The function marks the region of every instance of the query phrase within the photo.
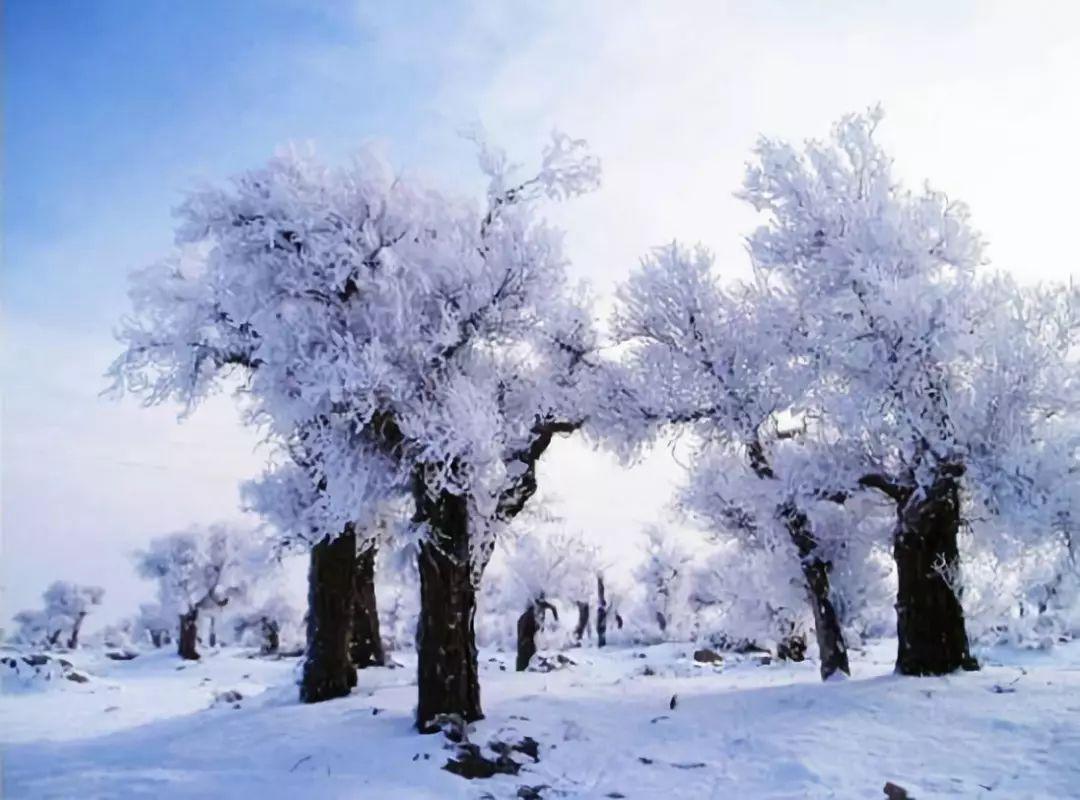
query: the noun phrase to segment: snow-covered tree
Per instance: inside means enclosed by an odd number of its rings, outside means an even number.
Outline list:
[[[379,550],[376,585],[380,630],[387,648],[391,650],[412,649],[415,645],[415,638],[419,613],[419,577],[417,567],[417,547],[415,543],[404,543],[397,542],[394,547],[384,547]]]
[[[705,530],[714,547],[708,557],[696,568],[692,603],[699,611],[702,632],[717,643],[738,648],[755,647],[774,650],[780,656],[801,659],[805,649],[805,634],[813,627],[804,618],[815,608],[813,587],[808,583],[807,567],[791,534],[790,520],[777,512],[775,490],[737,455],[708,447],[695,457],[689,479],[678,495],[678,508]],[[810,501],[800,501],[800,513],[814,533],[813,557],[831,573],[835,549],[826,529],[809,514]],[[829,583],[826,623],[835,627],[833,635],[840,637],[841,623],[838,611],[840,602]],[[826,651],[821,660],[823,679],[835,674],[839,668]],[[772,455],[774,465],[785,448],[777,444]],[[833,641],[827,630],[818,643]],[[834,641],[844,648],[842,637]]]
[[[611,570],[599,569],[595,575],[596,601],[595,627],[597,647],[601,648],[607,646],[609,625],[614,624],[615,628],[621,631],[625,625],[621,611],[623,594],[611,583]]]
[[[595,574],[596,550],[584,542],[580,535],[546,527],[517,536],[508,547],[505,562],[508,575],[505,597],[509,598],[509,608],[521,610],[517,620],[516,667],[519,672],[525,670],[537,650],[536,637],[545,624],[547,614],[551,613],[554,623],[559,621],[557,600],[575,603],[576,609],[585,595],[583,589]]]
[[[163,608],[160,603],[142,603],[135,617],[133,623],[132,637],[135,642],[144,643],[148,640],[155,648],[159,648],[171,642],[177,630],[177,615]]]
[[[134,643],[135,623],[133,618],[127,617],[105,626],[92,637],[94,642],[108,648],[129,649]]]
[[[1002,535],[989,538],[970,528],[961,533],[960,544],[964,559],[960,584],[962,602],[969,635],[974,641],[984,645],[1004,644],[1042,648],[1080,636],[1080,570],[1066,541],[1056,537],[1044,537],[1036,541],[1010,535]]]
[[[11,636],[11,640],[24,645],[43,648],[54,645],[58,642],[62,631],[58,628],[51,627],[49,620],[45,612],[39,609],[25,609],[15,614],[13,620],[17,626]]]
[[[740,476],[726,485],[709,487],[708,514],[721,524],[753,537],[759,528],[779,528],[801,563],[807,597],[814,613],[823,677],[848,670],[847,655],[829,584],[829,561],[806,509],[819,487],[804,480],[823,448],[823,432],[806,420],[806,399],[817,374],[817,364],[802,358],[802,298],[779,293],[760,283],[722,282],[708,251],[671,244],[650,254],[619,292],[612,331],[624,350],[624,375],[613,403],[594,423],[606,440],[630,455],[656,439],[690,429],[701,441],[695,462],[723,459],[727,466],[714,474]]]
[[[101,604],[104,596],[104,589],[96,586],[85,586],[65,581],[57,581],[50,585],[43,595],[46,614],[53,625],[69,631],[66,646],[70,649],[75,649],[78,645],[79,636],[83,622],[93,607]]]
[[[716,646],[737,650],[757,649],[774,651],[779,657],[801,660],[812,617],[805,601],[805,591],[798,559],[791,547],[781,547],[774,551],[767,547],[755,546],[736,536],[721,536],[707,549],[705,557],[694,565],[690,604],[698,620],[698,635]]]
[[[1080,341],[1080,286],[1021,287],[1004,276],[980,273],[985,254],[963,205],[930,188],[912,194],[893,177],[890,161],[873,137],[881,113],[842,119],[827,143],[810,142],[801,151],[785,143],[762,140],[747,176],[742,195],[770,220],[748,239],[758,283],[798,305],[793,351],[820,373],[812,394],[834,438],[829,469],[849,476],[847,485],[878,489],[894,503],[897,514],[891,539],[898,572],[898,672],[935,675],[972,664],[957,587],[962,576],[957,539],[963,521],[990,537],[1009,527],[1015,536],[1072,536],[1080,519],[1077,513],[1078,410],[1077,345]],[[816,482],[829,484],[821,471]]]
[[[151,540],[146,549],[135,553],[136,566],[139,576],[157,581],[158,598],[162,611],[178,619],[178,652],[181,658],[192,660],[199,658],[197,650],[199,612],[215,613],[247,592],[255,576],[265,568],[265,551],[254,538],[252,533],[219,523],[202,528],[196,527]]]
[[[419,555],[422,602],[419,636],[418,726],[425,731],[441,712],[481,717],[471,621],[475,610],[475,585],[501,526],[516,515],[536,489],[535,465],[554,437],[580,427],[579,388],[594,340],[590,319],[566,284],[560,235],[535,217],[537,200],[571,197],[596,185],[599,167],[580,142],[556,134],[536,174],[520,178],[502,153],[482,145],[480,161],[490,183],[484,207],[433,191],[366,155],[345,169],[329,169],[309,157],[288,155],[237,179],[231,188],[195,194],[182,208],[181,257],[143,273],[134,292],[136,315],[120,334],[126,350],[111,369],[117,384],[153,402],[176,398],[189,406],[221,386],[238,369],[246,378],[242,393],[250,420],[264,426],[300,474],[282,482],[328,540],[351,524],[363,531],[381,502],[404,493],[413,497],[415,523],[424,533]]]
[[[846,643],[857,645],[868,639],[886,637],[895,632],[896,570],[889,537],[895,514],[888,500],[873,492],[855,493],[844,504],[820,503],[813,505],[815,526],[822,531],[828,546],[832,594]]]
[[[100,605],[104,596],[104,589],[100,587],[79,585],[68,581],[54,581],[42,594],[44,609],[20,611],[14,618],[18,626],[15,637],[19,641],[41,647],[54,647],[61,646],[71,649],[77,648],[83,622],[94,606]]]
[[[246,609],[230,619],[231,627],[237,641],[242,642],[247,639],[256,641],[263,655],[278,654],[283,634],[298,623],[299,617],[296,611],[282,595],[274,594],[256,606]]]
[[[566,600],[572,602],[576,610],[576,619],[572,633],[574,645],[581,645],[589,635],[596,585],[596,577],[601,569],[601,554],[599,548],[583,541],[579,535],[575,535],[573,554],[573,567],[567,573],[563,582],[562,595]]]
[[[634,577],[644,592],[644,601],[650,624],[655,623],[661,639],[675,637],[689,633],[688,609],[690,585],[690,554],[674,536],[670,528],[653,523],[644,529],[645,547],[642,560],[636,568]]]
[[[1077,441],[1076,341],[1080,330],[1080,290],[1076,286],[1024,289],[1002,276],[977,276],[983,253],[963,206],[930,189],[915,196],[898,185],[872,135],[880,115],[844,118],[828,143],[808,143],[803,151],[765,139],[759,144],[741,195],[770,218],[747,242],[755,277],[751,282],[721,282],[708,253],[672,245],[654,252],[621,291],[613,329],[626,351],[627,377],[602,433],[629,450],[668,431],[690,427],[703,443],[700,457],[727,457],[736,480],[716,499],[733,529],[762,530],[780,524],[798,555],[815,620],[823,677],[848,665],[829,575],[833,545],[814,523],[815,505],[846,502],[858,490],[880,490],[896,507],[891,543],[898,569],[898,671],[910,674],[942,673],[972,663],[956,588],[960,573],[956,540],[963,516],[974,525],[982,515],[1005,517],[1034,536],[1065,535],[1077,525],[1076,485]]]
[[[375,564],[380,546],[387,543],[387,518],[398,514],[398,506],[384,486],[373,499],[373,506],[354,519],[347,519],[332,509],[331,498],[340,479],[359,466],[349,460],[328,470],[311,466],[325,459],[324,453],[347,453],[349,445],[344,429],[331,430],[329,419],[315,424],[308,424],[286,443],[287,460],[268,470],[261,478],[244,484],[244,495],[250,509],[262,515],[279,537],[278,544],[284,550],[310,550],[309,597],[306,619],[307,639],[300,693],[303,702],[316,702],[347,694],[356,683],[356,670],[384,663],[375,588]],[[346,439],[329,446],[330,437],[342,436]],[[384,465],[384,476],[392,475],[392,464]]]
[[[772,513],[776,501],[766,485],[738,459],[707,450],[694,461],[689,479],[678,495],[678,507],[705,530],[715,547],[704,563],[696,565],[692,605],[700,612],[702,630],[719,644],[726,640],[737,646],[754,644],[796,654],[803,648],[799,641],[817,624],[804,619],[813,607],[799,607],[799,586],[805,599],[807,589],[798,549],[792,541],[785,521]],[[881,545],[892,521],[887,509],[874,495],[856,495],[842,504],[830,499],[802,498],[802,508],[815,534],[815,555],[828,565],[829,597],[837,628],[859,640],[866,635],[884,635],[884,630],[876,622],[892,608],[895,584],[882,560]],[[784,464],[786,473],[794,466],[784,458],[792,444],[784,443],[774,451],[774,464]]]

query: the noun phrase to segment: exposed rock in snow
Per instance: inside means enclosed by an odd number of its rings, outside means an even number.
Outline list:
[[[3,692],[9,694],[38,691],[62,687],[65,681],[77,684],[84,684],[90,681],[89,676],[75,668],[70,661],[53,655],[37,653],[27,654],[18,654],[13,651],[8,655],[0,656],[0,673]]]

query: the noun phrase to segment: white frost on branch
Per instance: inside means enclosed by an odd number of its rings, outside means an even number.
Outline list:
[[[305,539],[339,532],[344,522],[366,523],[357,516],[416,489],[433,498],[443,492],[468,497],[473,551],[482,565],[496,529],[516,514],[535,490],[535,464],[554,436],[574,431],[586,417],[596,338],[584,294],[568,285],[560,234],[536,217],[539,200],[570,198],[597,186],[600,166],[581,142],[555,133],[536,174],[520,176],[499,151],[483,144],[479,158],[491,184],[483,206],[433,190],[365,152],[346,168],[328,168],[309,155],[289,153],[235,179],[230,187],[196,193],[180,208],[179,255],[138,275],[132,293],[134,311],[119,334],[125,350],[109,371],[117,390],[133,392],[150,404],[175,399],[189,409],[237,373],[244,379],[238,392],[249,421],[260,426],[282,455],[264,480],[249,489],[249,501],[289,534]]]

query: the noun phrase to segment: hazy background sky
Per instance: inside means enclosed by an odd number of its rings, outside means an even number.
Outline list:
[[[603,298],[647,248],[674,239],[705,241],[733,276],[747,270],[741,239],[755,218],[732,197],[755,137],[762,133],[796,139],[824,136],[834,118],[880,101],[888,113],[880,135],[894,154],[900,174],[916,185],[925,179],[969,203],[996,265],[1031,281],[1080,275],[1075,245],[1080,177],[1080,2],[561,2],[362,2],[339,0],[6,0],[4,7],[2,578],[1,620],[36,602],[43,587],[56,577],[102,584],[108,592],[99,623],[127,613],[152,590],[133,576],[129,554],[148,538],[192,523],[239,517],[237,482],[258,472],[266,459],[224,396],[178,425],[175,408],[141,409],[136,402],[101,399],[102,373],[117,350],[110,332],[126,308],[126,273],[169,252],[173,209],[185,190],[257,164],[287,142],[312,142],[326,159],[343,159],[360,141],[379,140],[396,163],[465,189],[480,188],[469,147],[456,132],[478,121],[518,160],[530,164],[553,126],[587,139],[604,161],[604,189],[549,214],[566,228],[574,274],[588,279]],[[569,523],[624,554],[643,525],[661,513],[680,472],[665,449],[632,471],[570,442],[552,451],[540,479]]]

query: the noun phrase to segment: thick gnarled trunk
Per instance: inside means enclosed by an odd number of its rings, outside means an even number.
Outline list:
[[[821,677],[825,681],[838,672],[850,676],[848,656],[839,617],[832,601],[829,574],[832,565],[820,557],[816,541],[812,535],[810,521],[802,511],[791,504],[781,509],[781,517],[785,522],[789,535],[797,550],[804,578],[808,601],[811,607],[815,623],[815,634],[819,652]]]
[[[184,660],[199,660],[200,656],[197,651],[198,625],[198,609],[192,609],[179,617],[178,655]]]
[[[850,669],[847,651],[839,618],[831,599],[829,576],[830,564],[818,558],[812,557],[802,562],[802,569],[806,583],[808,600],[811,605],[815,624],[815,634],[819,652],[821,679],[826,680],[838,673],[850,676]]]
[[[970,653],[962,607],[950,581],[959,569],[958,535],[960,524],[959,488],[955,479],[943,477],[923,492],[916,491],[899,505],[897,527],[894,537],[894,555],[898,572],[897,618],[898,648],[896,672],[906,675],[942,675],[961,669],[978,669],[977,663]]]
[[[353,624],[350,654],[353,665],[358,669],[385,665],[385,656],[381,639],[375,589],[375,567],[377,548],[373,544],[356,555],[353,588]]]
[[[306,652],[300,686],[300,702],[314,703],[348,695],[356,682],[356,671],[349,655],[353,628],[353,586],[356,556],[356,535],[350,528],[337,537],[326,537],[311,548]]]
[[[420,545],[418,557],[421,603],[417,634],[418,682],[417,729],[424,733],[439,731],[439,716],[456,715],[468,723],[482,718],[474,626],[476,599],[470,556],[467,501],[464,497],[443,492],[436,498],[428,497],[424,488],[420,486],[416,492],[418,518],[427,523],[430,529],[429,538]]]

